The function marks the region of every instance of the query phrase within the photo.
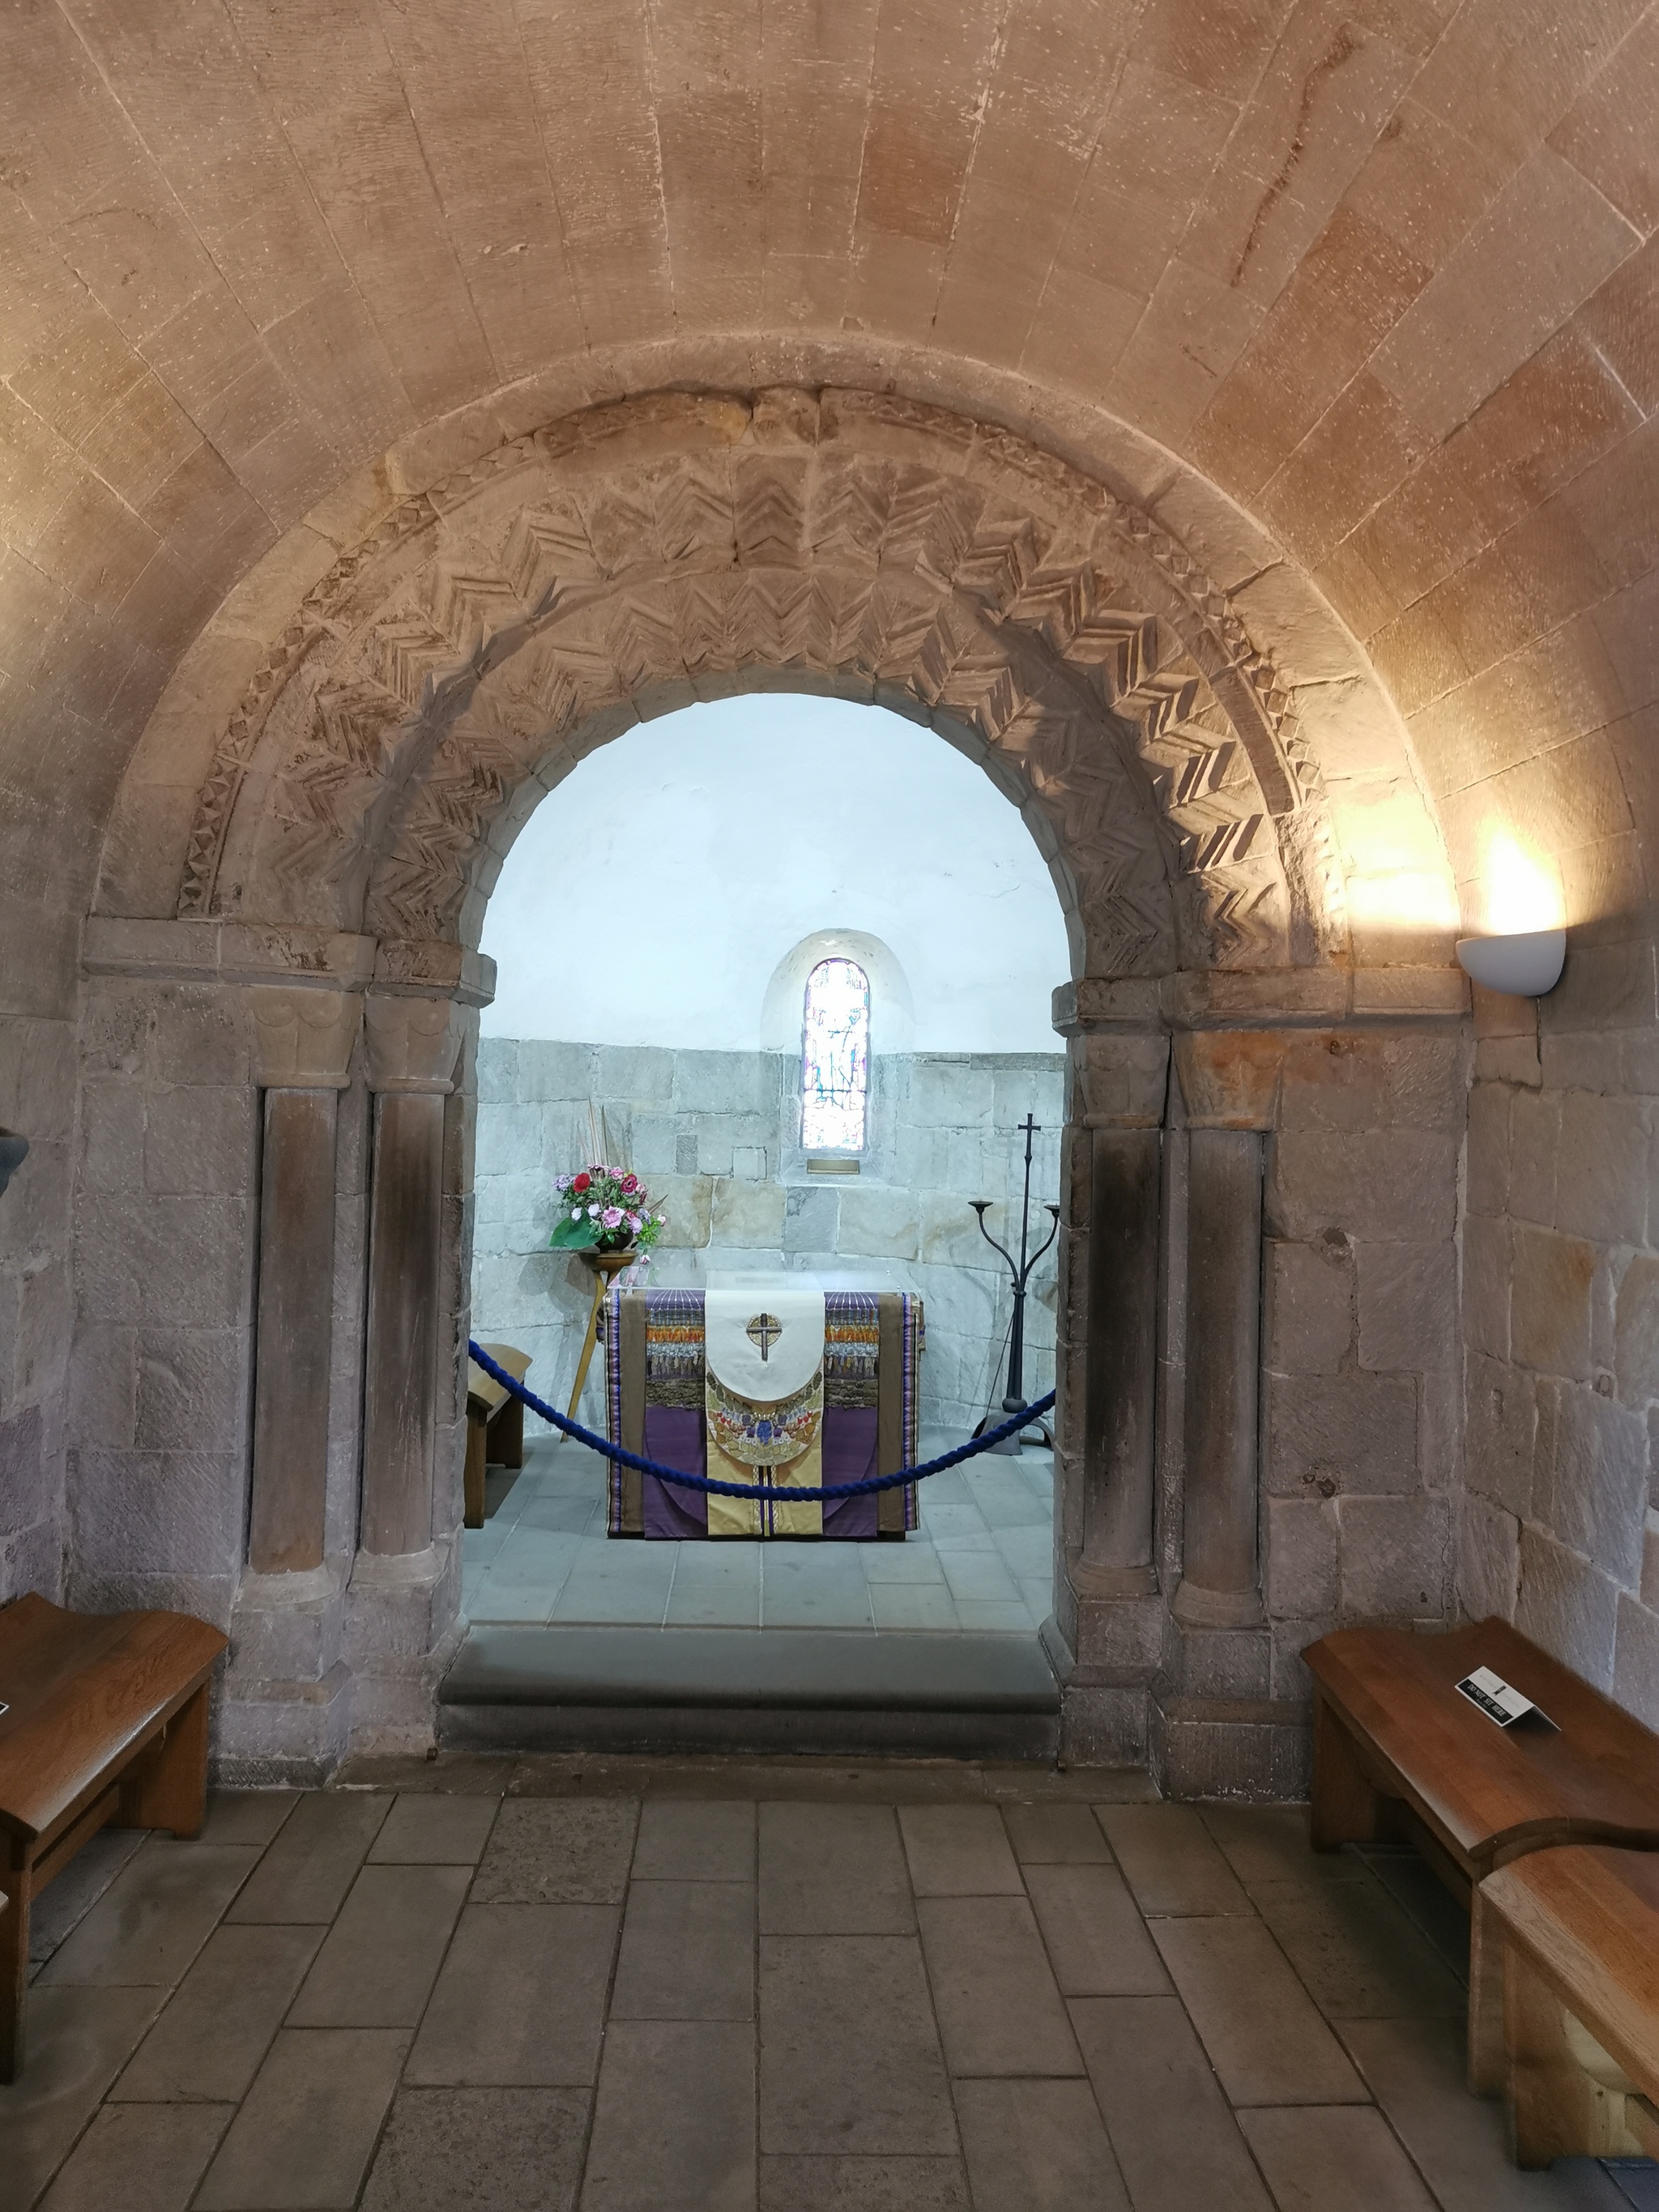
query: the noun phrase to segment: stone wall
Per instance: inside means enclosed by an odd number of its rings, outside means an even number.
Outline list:
[[[174,1607],[227,1624],[242,1566],[258,1148],[258,1093],[253,1084],[246,1024],[234,994],[207,985],[100,975],[87,985],[82,1026],[75,1241],[76,1333],[69,1430],[68,1504],[73,1541],[67,1582],[69,1602],[96,1611],[138,1605]]]
[[[1470,1614],[1502,1613],[1648,1723],[1659,1727],[1659,1213],[1651,1199],[1659,1112],[1659,1012],[1653,944],[1643,938],[1573,946],[1561,986],[1536,1006],[1476,993],[1477,1063],[1470,1109],[1463,1300],[1468,1411],[1468,1493],[1463,1503],[1460,1572],[1462,1601]]]
[[[1456,1231],[1467,1046],[1458,1033],[1387,1032],[1309,1034],[1287,1054],[1276,1127],[1268,1147],[1265,1215],[1261,1403],[1264,1595],[1272,1634],[1272,1695],[1300,1698],[1308,1690],[1299,1656],[1306,1644],[1340,1623],[1377,1620],[1437,1624],[1449,1619],[1453,1604],[1453,1514],[1460,1474]]]
[[[67,1021],[0,1013],[0,1126],[27,1135],[30,1149],[0,1201],[0,1604],[31,1589],[57,1596],[63,1572],[64,1425],[72,1315],[69,1252],[71,1138],[75,1115],[74,1030]]]
[[[1107,1498],[1091,1529],[1088,1392],[1122,1395],[1111,1351],[1127,1319],[1075,1248],[1109,1222],[1109,1146],[1130,1141],[1162,1101],[1112,1091],[1114,1038],[1107,1027],[1075,1039],[1070,1273],[1071,1378],[1086,1405],[1062,1409],[1065,1577],[1057,1584],[1057,1620],[1073,1656],[1066,1738],[1079,1764],[1147,1759],[1174,1796],[1305,1795],[1309,1779],[1307,1644],[1334,1628],[1362,1621],[1443,1626],[1455,1608],[1454,1533],[1462,1452],[1457,1336],[1457,1231],[1468,1059],[1467,1026],[1449,995],[1443,1014],[1178,1032],[1162,1157],[1155,1486],[1143,1545]],[[1200,1294],[1200,1273],[1227,1245],[1242,1256],[1231,1307]],[[1206,1401],[1227,1405],[1225,1466],[1216,1466],[1200,1426]],[[1237,1172],[1217,1185],[1217,1146]]]
[[[1032,1188],[1036,1242],[1048,1227],[1040,1201],[1057,1200],[1064,1055],[878,1055],[872,1063],[869,1146],[857,1178],[809,1175],[799,1145],[799,1066],[795,1055],[680,1051],[483,1038],[479,1046],[473,1325],[477,1336],[516,1343],[537,1360],[530,1379],[562,1404],[571,1387],[592,1282],[579,1261],[548,1249],[556,1176],[586,1155],[590,1105],[604,1109],[612,1150],[646,1178],[670,1217],[650,1277],[661,1284],[701,1281],[710,1267],[761,1266],[866,1272],[924,1297],[928,1328],[921,1382],[923,1420],[968,1429],[1001,1396],[1010,1303],[1002,1266],[979,1234],[968,1200],[991,1198],[989,1224],[1006,1243],[1023,1176],[1023,1142],[1014,1132],[1029,1110],[1041,1124]],[[1028,1307],[1026,1388],[1032,1396],[1053,1386],[1056,1267],[1052,1255],[1037,1268]],[[599,1419],[598,1381],[589,1382],[586,1413]]]

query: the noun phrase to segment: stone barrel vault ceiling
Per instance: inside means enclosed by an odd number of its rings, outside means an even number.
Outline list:
[[[1634,0],[758,0],[701,5],[667,0],[18,0],[0,25],[0,918],[10,1011],[62,1011],[118,793],[126,783],[106,874],[117,911],[178,912],[181,872],[232,713],[310,592],[362,561],[388,607],[393,583],[374,536],[398,513],[548,425],[653,390],[879,393],[1019,439],[1127,504],[1212,584],[1287,702],[1343,883],[1328,902],[1358,957],[1443,957],[1456,906],[1478,922],[1495,827],[1540,862],[1573,923],[1628,928],[1655,866],[1659,398],[1659,11]],[[465,927],[465,868],[416,883],[378,834],[350,832],[321,872],[391,929]],[[1287,957],[1318,860],[1297,846],[1286,884],[1251,891]],[[137,854],[174,855],[172,900],[146,905]],[[508,713],[485,670],[466,716]],[[342,651],[372,612],[335,603]],[[1167,926],[1123,884],[1145,933]]]

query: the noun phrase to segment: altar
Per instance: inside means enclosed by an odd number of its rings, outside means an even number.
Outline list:
[[[917,1463],[919,1363],[925,1340],[922,1300],[905,1291],[822,1287],[811,1277],[774,1273],[710,1278],[708,1288],[621,1289],[607,1295],[604,1316],[606,1435],[634,1453],[695,1476],[805,1489],[898,1473]],[[610,1535],[668,1539],[817,1537],[839,1540],[901,1540],[919,1524],[915,1483],[840,1500],[760,1501],[684,1489],[611,1462],[606,1523]]]

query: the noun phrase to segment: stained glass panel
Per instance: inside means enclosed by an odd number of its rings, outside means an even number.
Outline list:
[[[862,1152],[865,1143],[869,1030],[869,983],[863,969],[850,960],[836,958],[822,961],[811,970],[805,988],[803,1053],[803,1146],[807,1151]]]

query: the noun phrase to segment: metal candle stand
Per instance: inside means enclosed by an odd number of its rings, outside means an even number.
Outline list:
[[[1002,1402],[1002,1419],[1018,1413],[1027,1401],[1023,1387],[1023,1366],[1024,1309],[1029,1279],[1038,1261],[1052,1246],[1057,1235],[1060,1210],[1057,1205],[1046,1206],[1052,1218],[1050,1233],[1042,1245],[1028,1257],[1030,1190],[1033,1158],[1033,1139],[1041,1128],[1029,1112],[1025,1124],[1020,1125],[1026,1138],[1019,1261],[1016,1262],[1012,1255],[990,1235],[983,1218],[992,1201],[970,1201],[982,1234],[1009,1267],[1013,1303],[1010,1332],[1007,1391]],[[1031,1431],[1023,1430],[998,1449],[1018,1453]],[[1036,1422],[1033,1428],[1043,1444],[1052,1449],[1054,1436],[1044,1423]],[[994,1421],[988,1413],[976,1425],[972,1434],[978,1438]]]

